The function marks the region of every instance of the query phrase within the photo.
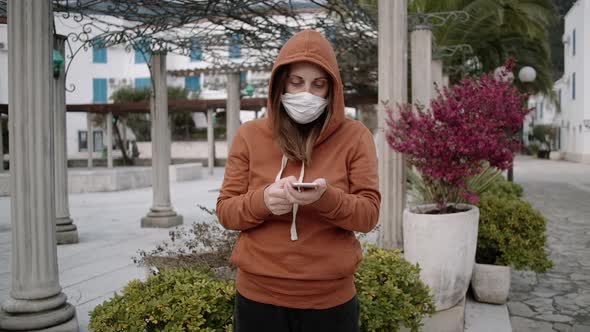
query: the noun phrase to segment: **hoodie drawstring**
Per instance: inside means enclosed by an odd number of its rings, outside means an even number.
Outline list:
[[[298,236],[296,226],[296,218],[299,205],[297,204],[293,204],[293,212],[292,210],[293,215],[291,227],[290,232],[292,242],[298,240]],[[276,177],[275,182],[279,181],[286,166],[289,159],[284,155],[283,155],[281,163],[281,167],[279,172]],[[305,168],[305,164],[303,161],[298,182],[302,182],[304,177]]]

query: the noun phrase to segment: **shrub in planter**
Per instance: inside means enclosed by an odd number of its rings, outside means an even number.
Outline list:
[[[134,262],[141,266],[145,266],[151,271],[173,268],[198,268],[212,271],[218,279],[234,279],[235,268],[230,265],[230,257],[239,233],[234,231],[229,231],[222,228],[216,218],[215,211],[199,205],[198,207],[206,214],[207,218],[201,222],[196,222],[188,226],[177,227],[169,232],[169,239],[157,245],[155,249],[148,251],[142,250],[138,251],[138,256],[133,258]]]
[[[398,250],[391,251],[368,245],[362,262],[355,276],[357,290],[361,308],[360,320],[363,332],[394,331],[403,325],[417,332],[422,319],[434,311],[434,306],[428,287],[420,280],[418,267],[407,262]],[[204,283],[211,283],[212,287],[221,299],[206,297],[207,301],[221,301],[225,312],[226,287],[233,287],[233,273],[226,273],[234,270],[230,265],[229,256],[236,240],[236,232],[228,231],[217,226],[214,211],[201,206],[201,209],[212,218],[207,222],[195,223],[189,226],[179,227],[169,233],[169,240],[159,244],[156,249],[149,251],[140,251],[138,257],[133,258],[137,264],[151,267],[154,274],[148,278],[152,288],[168,289],[168,286],[157,286],[156,283],[167,283],[176,273],[186,276],[179,279],[179,284],[186,282],[194,283],[198,278],[197,285],[188,285],[190,290]],[[124,291],[123,295],[116,296],[93,311],[93,324],[103,324],[101,329],[96,331],[118,331],[114,329],[105,329],[104,324],[113,319],[121,319],[119,326],[137,326],[125,321],[126,317],[133,319],[141,318],[139,312],[130,317],[127,312],[149,310],[151,320],[164,321],[166,317],[160,317],[161,313],[154,311],[152,307],[130,308],[135,303],[141,303],[136,292],[129,293]],[[148,292],[151,299],[150,305],[157,306],[163,302],[158,296],[172,297],[185,296],[185,293],[175,294]],[[148,287],[137,281],[132,281],[129,286],[134,290],[142,290]],[[180,285],[176,285],[181,293],[186,290]],[[232,316],[232,311],[227,311],[228,318]],[[162,274],[169,276],[165,278],[158,277]],[[208,322],[205,326],[212,326]],[[202,291],[197,288],[196,292]]]
[[[553,266],[545,251],[546,235],[545,237],[546,225],[545,218],[528,203],[520,200],[508,197],[499,197],[489,194],[484,194],[479,205],[480,211],[480,220],[476,258],[477,263],[511,266],[518,270],[528,269],[537,272],[544,272]]]
[[[91,312],[90,328],[95,332],[142,331],[231,331],[235,293],[234,280],[220,280],[212,272],[201,269],[202,265],[198,264],[199,268],[164,268],[144,282],[137,280],[131,281],[120,294],[98,306]],[[434,312],[434,306],[428,287],[420,280],[418,267],[405,261],[399,250],[391,251],[369,246],[364,260],[355,276],[357,289],[361,307],[360,314],[361,332],[395,331],[404,326],[415,332],[419,331],[422,319]]]
[[[403,221],[405,258],[421,266],[421,277],[432,289],[437,310],[444,310],[454,306],[465,296],[473,269],[477,238],[478,209],[472,205],[460,204],[462,199],[474,205],[479,201],[478,193],[470,189],[468,180],[482,173],[486,166],[505,171],[511,166],[514,152],[521,146],[516,134],[525,116],[530,110],[523,108],[525,97],[507,80],[497,79],[491,73],[478,78],[467,78],[451,88],[446,88],[430,103],[430,109],[415,108],[411,105],[401,105],[397,112],[389,111],[387,140],[391,148],[405,155],[410,165],[416,169],[429,192],[432,203],[405,209]],[[514,64],[508,61],[502,76],[508,75]]]
[[[401,252],[396,250],[392,251],[369,246],[362,264],[355,276],[357,290],[361,308],[360,316],[362,332],[397,331],[402,325],[408,328],[413,332],[420,331],[421,322],[423,318],[434,313],[435,308],[428,287],[420,279],[419,268],[403,259]]]
[[[522,198],[523,192],[523,187],[515,183],[508,181],[502,177],[497,177],[493,182],[484,192],[487,195],[497,196],[498,197],[512,199],[518,199]]]
[[[196,269],[168,269],[148,278],[144,283],[138,280],[131,281],[124,289],[121,294],[117,294],[111,299],[97,306],[90,314],[90,329],[94,332],[159,331],[179,332],[186,331],[207,331],[211,332],[222,331],[231,331],[235,291],[233,282],[218,280],[214,279],[212,274]]]

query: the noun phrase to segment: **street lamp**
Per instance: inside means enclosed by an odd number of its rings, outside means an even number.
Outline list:
[[[529,66],[525,66],[520,69],[518,75],[518,79],[523,83],[529,83],[533,82],[536,78],[536,71],[533,67]],[[514,74],[511,72],[507,72],[504,67],[497,67],[494,72],[494,77],[498,80],[508,81],[512,82],[514,79]],[[514,181],[513,180],[513,164],[508,171],[507,177],[510,182]],[[519,136],[522,143],[522,123],[519,130]]]
[[[536,71],[533,67],[527,66],[524,67],[520,69],[518,76],[520,81],[524,83],[528,83],[533,82],[536,78]]]

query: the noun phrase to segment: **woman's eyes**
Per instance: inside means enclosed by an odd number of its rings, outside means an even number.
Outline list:
[[[323,81],[315,81],[312,83],[313,87],[320,88],[321,88],[325,87],[326,83],[326,82],[322,80]],[[295,80],[291,80],[289,83],[294,86],[300,86],[304,85],[304,83],[303,81]]]

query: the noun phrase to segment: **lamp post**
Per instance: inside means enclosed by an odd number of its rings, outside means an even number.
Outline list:
[[[536,77],[536,71],[533,67],[529,66],[525,66],[520,69],[518,74],[518,78],[520,82],[525,83],[530,83],[535,81]],[[514,79],[514,75],[512,72],[508,72],[504,75],[501,73],[505,72],[505,67],[498,67],[494,72],[494,77],[498,80],[510,81],[511,83]],[[508,181],[513,182],[513,163],[508,171],[507,177]],[[522,144],[522,124],[520,124],[519,133],[519,138]]]

